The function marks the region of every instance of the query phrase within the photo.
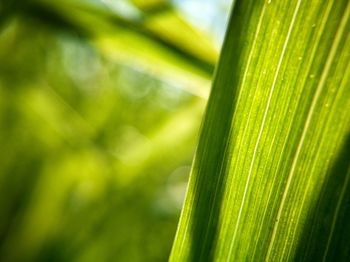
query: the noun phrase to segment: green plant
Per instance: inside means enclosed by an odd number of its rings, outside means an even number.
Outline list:
[[[218,54],[210,38],[187,22],[171,0],[22,0],[0,0],[0,206],[0,261],[165,261],[169,256],[195,143],[195,135],[206,101]],[[236,0],[203,123],[186,199],[170,260],[183,261],[349,261],[350,225],[349,221],[350,105],[349,74],[350,47],[349,0]]]
[[[237,0],[233,10],[202,126],[200,139],[192,169],[188,190],[170,260],[175,261],[350,261],[350,139],[350,4],[349,0],[331,1],[304,0],[276,1]]]
[[[91,1],[82,0],[56,1],[35,0],[17,1],[0,0],[0,171],[0,261],[165,261],[168,257],[174,236],[183,193],[195,144],[195,137],[205,102],[208,92],[217,52],[208,39],[184,20],[173,6],[161,7],[161,1],[153,1],[152,8],[143,10],[129,1]],[[135,11],[131,14],[111,8],[121,2],[127,3]]]

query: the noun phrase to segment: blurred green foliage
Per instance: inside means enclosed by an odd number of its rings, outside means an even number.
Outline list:
[[[0,261],[167,261],[174,236],[196,140],[196,135],[204,105],[209,83],[216,58],[215,47],[210,47],[210,41],[183,20],[170,3],[163,1],[134,1],[126,3],[141,17],[135,18],[131,14],[104,5],[98,1],[0,1],[0,166]],[[202,48],[191,48],[195,36]],[[160,16],[147,19],[155,13]]]

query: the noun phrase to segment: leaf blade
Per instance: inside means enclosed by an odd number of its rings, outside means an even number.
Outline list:
[[[233,11],[202,129],[202,133],[194,162],[187,196],[171,257],[173,261],[194,259],[227,260],[263,259],[274,261],[280,259],[290,260],[297,255],[297,247],[303,237],[303,226],[306,222],[311,208],[317,201],[322,186],[331,175],[332,164],[336,162],[336,155],[343,148],[349,129],[349,118],[345,112],[350,110],[349,73],[349,14],[350,6],[347,1],[329,1],[322,3],[298,0],[274,2],[252,1],[238,1]],[[347,173],[346,166],[341,171]],[[342,182],[348,181],[345,175]]]

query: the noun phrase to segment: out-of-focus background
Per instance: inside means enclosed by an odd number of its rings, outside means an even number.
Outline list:
[[[209,92],[211,80],[225,29],[231,1],[227,0],[48,0],[0,0],[0,261],[166,261],[171,248],[183,200],[202,115]]]

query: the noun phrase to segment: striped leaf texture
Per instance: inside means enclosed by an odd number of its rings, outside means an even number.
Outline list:
[[[187,193],[170,259],[172,261],[350,261],[350,67],[350,0],[268,0],[237,0],[234,5],[202,126],[198,145],[192,169]]]

